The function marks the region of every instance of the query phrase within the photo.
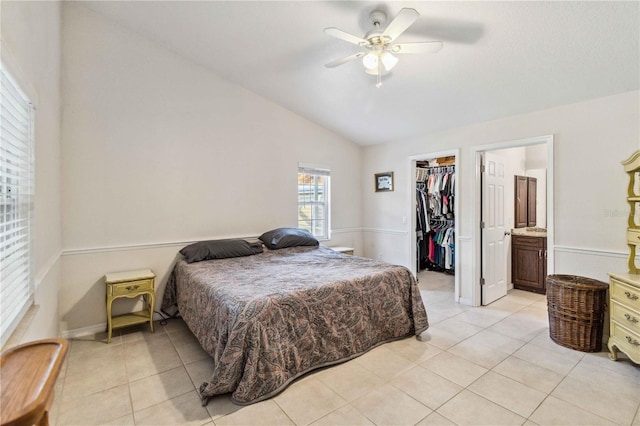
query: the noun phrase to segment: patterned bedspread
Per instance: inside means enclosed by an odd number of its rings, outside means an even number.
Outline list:
[[[209,396],[232,392],[232,400],[239,404],[250,404],[270,397],[280,392],[297,377],[311,370],[351,359],[382,343],[413,334],[419,335],[428,328],[428,318],[415,280],[409,269],[365,258],[342,254],[323,247],[297,247],[264,252],[257,255],[188,264],[182,259],[177,262],[167,283],[162,306],[163,311],[173,314],[177,309],[202,346],[214,359],[214,375],[199,388],[204,402]]]

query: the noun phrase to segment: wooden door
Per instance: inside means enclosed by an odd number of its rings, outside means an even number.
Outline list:
[[[527,177],[527,227],[536,227],[536,219],[537,203],[536,199],[537,195],[537,179],[533,177]]]
[[[481,174],[482,200],[482,230],[481,234],[482,244],[482,263],[481,270],[482,276],[481,299],[482,305],[486,305],[506,295],[507,283],[507,261],[504,241],[506,224],[505,215],[505,159],[490,152],[485,152],[483,156],[484,170]]]
[[[514,187],[515,197],[514,195],[515,204],[514,227],[518,228],[527,227],[527,215],[528,211],[527,202],[527,195],[528,189],[527,178],[524,176],[514,176]]]

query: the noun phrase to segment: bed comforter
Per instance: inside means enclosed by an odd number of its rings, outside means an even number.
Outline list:
[[[191,264],[178,260],[168,280],[162,304],[162,310],[172,315],[178,311],[201,345],[214,358],[214,370],[211,379],[200,386],[201,397],[205,404],[210,396],[232,392],[232,400],[239,404],[250,404],[270,397],[280,392],[297,377],[314,369],[348,360],[364,353],[379,344],[414,334],[419,335],[428,328],[428,318],[415,280],[409,269],[365,258],[342,254],[323,247],[298,247],[270,251],[252,256],[206,261]]]

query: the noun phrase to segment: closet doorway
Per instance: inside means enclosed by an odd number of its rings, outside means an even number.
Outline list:
[[[411,201],[409,202],[411,223],[410,234],[411,269],[418,280],[421,288],[432,289],[440,286],[451,286],[454,300],[459,301],[460,284],[459,279],[460,275],[456,269],[459,264],[459,253],[456,249],[458,242],[456,223],[458,216],[457,193],[458,195],[457,163],[459,156],[458,150],[420,154],[410,157],[410,167]]]
[[[530,282],[530,276],[534,275],[543,282],[538,286],[544,289],[544,278],[553,271],[553,136],[549,135],[482,146],[474,148],[476,159],[476,205],[474,223],[480,224],[474,230],[475,284],[473,294],[474,306],[487,305],[505,295],[507,291],[515,287],[529,291],[544,292]],[[499,192],[490,190],[491,176],[489,169],[489,163],[503,164],[503,206],[493,202],[497,197],[490,196]],[[536,183],[538,204],[519,206],[518,184],[523,178]],[[515,240],[524,235],[528,246],[523,249],[518,246],[513,254]],[[522,211],[534,219],[528,221],[518,219]],[[523,270],[525,274],[527,289],[519,285]],[[544,246],[532,248],[532,241],[540,240]],[[534,253],[536,257],[534,263],[528,253]]]

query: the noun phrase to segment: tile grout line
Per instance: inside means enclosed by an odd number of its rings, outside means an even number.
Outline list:
[[[578,373],[577,369],[581,366],[592,366],[591,362],[591,358],[587,359],[587,355],[583,354],[578,358],[575,358],[576,361],[566,373],[558,373],[561,377],[559,381],[554,386],[553,383],[546,383],[553,385],[548,392],[546,390],[542,391],[545,395],[529,415],[526,417],[514,412],[511,408],[506,407],[496,402],[473,391],[469,387],[476,383],[484,377],[486,377],[489,371],[496,373],[500,376],[532,389],[540,391],[540,389],[534,388],[519,380],[493,370],[504,362],[510,359],[517,360],[535,365],[537,367],[551,371],[554,371],[549,369],[515,355],[515,353],[527,345],[531,344],[530,349],[535,352],[536,348],[545,349],[568,359],[572,359],[571,355],[560,351],[555,351],[551,348],[546,346],[547,342],[539,337],[548,332],[548,329],[543,329],[538,332],[532,332],[525,335],[528,336],[534,336],[525,341],[490,329],[490,328],[504,320],[511,318],[523,310],[529,308],[542,311],[544,309],[540,306],[533,306],[539,304],[540,300],[524,305],[517,303],[520,306],[517,311],[509,311],[507,316],[492,324],[487,326],[478,326],[481,329],[475,332],[445,349],[441,349],[438,347],[427,342],[425,343],[441,353],[446,353],[450,356],[454,356],[470,364],[478,366],[487,370],[466,386],[460,386],[460,390],[450,396],[446,395],[441,395],[449,397],[445,401],[439,404],[438,408],[432,410],[431,408],[417,399],[421,394],[414,394],[418,397],[414,397],[391,382],[397,377],[399,371],[406,371],[403,369],[393,370],[394,376],[390,379],[384,379],[383,383],[391,386],[395,389],[400,391],[403,395],[407,396],[414,401],[432,411],[422,418],[418,423],[424,421],[435,412],[439,416],[450,421],[452,421],[438,411],[440,409],[451,401],[459,396],[464,390],[468,390],[472,394],[499,407],[500,407],[507,411],[526,419],[525,421],[534,422],[530,420],[545,402],[550,401],[550,396],[552,396],[563,403],[587,414],[593,415],[599,418],[608,419],[608,417],[595,413],[588,409],[581,408],[570,402],[566,401],[561,397],[559,397],[551,394],[556,391],[561,384],[565,383],[570,374],[574,372]],[[489,331],[503,337],[519,342],[519,348],[509,353],[488,345],[486,347],[503,353],[507,355],[507,357],[496,364],[489,368],[479,364],[472,360],[459,356],[449,350],[483,332],[484,331]],[[178,350],[178,339],[180,339],[182,331],[179,329],[174,331],[175,335],[172,336],[173,333],[169,333],[166,327],[162,328],[171,343],[172,348],[175,350],[180,360],[180,364],[188,376],[193,386],[197,388],[193,378],[189,374],[185,361]],[[124,356],[125,350],[124,342],[121,336],[119,336],[118,352],[120,353],[122,358],[125,363],[125,371],[127,379],[127,385],[129,393],[129,404],[134,424],[139,424],[136,420],[132,397],[131,383],[129,379],[129,368],[127,368],[125,358]],[[363,419],[367,419],[375,424],[373,420],[354,405],[353,402],[345,399],[346,402],[330,412],[325,414],[317,419],[313,420],[312,423],[320,420],[347,407],[355,411],[353,414],[359,413]],[[440,374],[422,365],[420,365],[433,357],[433,356],[422,361],[414,361],[408,358],[404,358],[403,355],[392,350],[396,355],[402,357],[411,364],[412,368],[420,367],[444,379],[457,385],[457,383],[453,382]],[[215,425],[216,421],[206,407],[202,407],[207,411],[207,414],[203,416],[201,424]],[[451,317],[443,315],[444,320],[453,319],[467,323],[467,322],[460,319],[459,316],[480,308],[472,307],[471,309],[456,313]],[[635,412],[631,417],[631,424],[640,419],[640,401],[638,401]],[[68,381],[68,369],[67,369],[61,385],[61,394],[65,393],[65,389],[69,392],[69,388],[66,386]],[[291,417],[278,402],[275,398],[273,400],[278,408],[285,414],[286,418],[294,424],[296,424]],[[538,314],[533,311],[528,311],[529,313],[524,316],[525,318],[530,316],[534,322],[539,322]],[[510,342],[503,342],[496,337],[496,345],[508,345],[504,347],[511,346]],[[55,426],[61,417],[59,407],[55,414],[56,418]],[[180,397],[182,394],[153,405],[155,406],[167,401]],[[375,391],[376,387],[372,387],[364,394],[367,395]],[[224,415],[216,418],[221,419],[228,416],[233,413],[228,413]],[[185,357],[190,358],[190,352],[187,351]],[[371,372],[375,375],[369,368],[363,366],[361,367]],[[580,377],[571,377],[575,380],[580,380]],[[425,294],[423,293],[429,290],[421,290],[421,294]],[[597,368],[597,364],[593,364],[593,368]],[[444,308],[445,301],[442,299],[443,307]],[[522,299],[528,302],[528,299],[524,298]],[[490,356],[489,361],[494,360]],[[547,387],[541,384],[542,389],[543,388]],[[475,325],[472,322],[467,324]],[[451,293],[451,298],[453,298],[453,293]],[[518,293],[517,297],[522,297]],[[514,407],[518,407],[520,405],[514,405]],[[508,307],[512,308],[516,305]],[[358,399],[363,397],[361,395]],[[128,345],[131,342],[127,342]],[[401,349],[404,347],[398,347]],[[426,399],[430,401],[432,399]],[[66,367],[68,368],[68,363]],[[439,400],[434,400],[435,402]],[[238,411],[233,411],[234,413]]]
[[[53,426],[58,426],[58,420],[60,416],[61,407],[62,403],[62,395],[64,394],[66,381],[68,372],[68,365],[70,357],[71,351],[71,343],[69,343],[69,348],[64,363],[64,376],[62,377],[62,381],[60,391],[60,398],[59,402],[54,398],[54,403],[57,403],[57,408],[55,413],[55,417],[53,420]]]
[[[585,411],[591,414],[615,423],[617,421],[607,416],[604,416],[588,409],[583,408],[578,406],[571,402],[564,399],[560,396],[551,395],[551,393],[561,385],[565,380],[569,378],[569,374],[580,364],[587,354],[585,352],[580,359],[562,379],[554,388],[554,389],[550,391],[548,395],[560,400],[580,410]],[[632,417],[630,425],[632,425],[635,418],[638,414],[638,408],[640,408],[640,402],[636,410],[636,414]],[[574,380],[581,381],[581,380],[575,378],[571,378]]]
[[[125,369],[125,373],[127,378],[127,386],[129,397],[129,401],[131,412],[131,418],[132,416],[134,426],[137,424],[136,419],[135,413],[135,409],[133,403],[133,399],[132,395],[131,386],[132,381],[130,380],[129,373],[129,367],[127,366],[125,350],[124,346],[127,342],[123,341],[121,336],[119,333],[118,337],[120,337],[120,344],[122,353],[121,354]]]
[[[532,421],[530,419],[543,403],[560,384],[567,378],[569,373],[577,366],[584,357],[584,354],[576,363],[571,369],[554,388],[547,392],[545,396],[542,400],[531,413],[526,417],[519,414],[515,412],[509,408],[495,402],[494,402],[475,392],[471,389],[468,388],[478,381],[483,377],[490,371],[501,376],[534,390],[538,390],[518,381],[503,375],[498,372],[494,371],[493,369],[502,362],[504,362],[504,360],[494,366],[490,368],[484,373],[463,389],[451,398],[448,400],[452,399],[463,391],[467,390],[477,396],[484,399],[489,402],[497,405],[515,414],[522,418],[525,418],[525,422],[528,421]],[[507,319],[512,316],[526,308],[532,307],[538,301],[534,301],[526,305],[524,305],[516,311],[511,312],[505,317],[491,325],[487,327],[483,327],[483,331],[500,322]],[[546,331],[543,330],[531,339],[527,341],[522,341],[522,345],[518,348],[520,349],[526,345],[531,344],[535,346],[542,347],[531,342],[537,337]],[[445,350],[446,352],[450,353],[449,349],[459,344],[481,332],[478,332],[458,342]],[[521,359],[514,355],[517,350],[507,355],[505,360],[511,357],[515,357]],[[483,366],[478,364],[471,360],[466,360],[472,363],[481,367],[487,368]],[[464,314],[464,312],[462,312],[448,318],[455,318],[456,316]],[[496,331],[495,332],[506,337],[513,338],[512,336],[506,336]],[[446,418],[447,417],[438,412],[438,414]],[[446,404],[446,402],[440,405],[442,406]],[[452,353],[451,353],[453,356],[458,356]],[[437,413],[437,409],[433,411]],[[494,348],[489,347],[490,350]],[[528,362],[530,361],[522,360]],[[596,415],[596,413],[591,413]],[[517,340],[521,339],[514,339]],[[436,372],[433,373],[437,374]]]
[[[200,401],[203,401],[200,394],[199,387],[193,380],[189,374],[184,361],[178,350],[169,330],[163,325],[164,331],[172,345],[177,354],[179,359],[180,359],[181,365],[183,369],[189,378],[190,381],[194,387],[196,394]],[[212,422],[215,426],[215,421],[209,412],[206,406],[202,406],[206,413],[209,418],[208,422]],[[177,398],[188,393],[188,392],[180,395],[173,396],[175,397],[169,399],[169,400]]]

